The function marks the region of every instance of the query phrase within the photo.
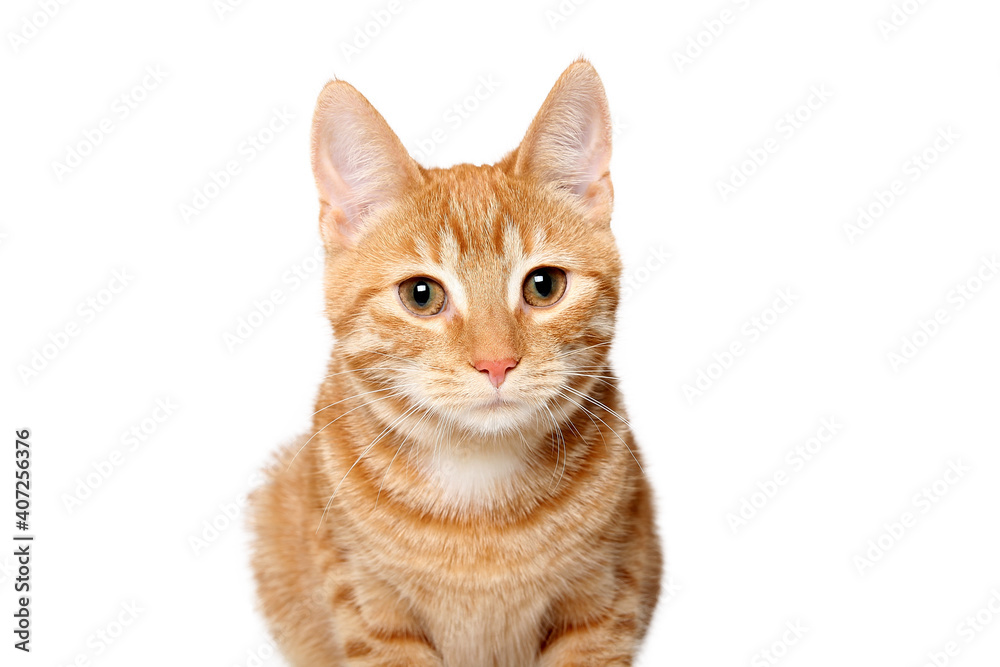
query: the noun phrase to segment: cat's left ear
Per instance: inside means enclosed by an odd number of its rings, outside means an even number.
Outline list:
[[[321,202],[320,223],[322,236],[328,245],[345,246],[352,244],[363,232],[372,215],[411,188],[422,183],[423,177],[419,167],[383,118],[361,93],[344,81],[330,81],[320,94],[312,124],[312,164]]]
[[[588,61],[581,59],[570,65],[558,79],[529,128],[519,147],[508,159],[513,158],[513,165],[508,165],[516,175],[528,175],[577,197],[586,207],[588,218],[598,223],[609,224],[613,199],[613,191],[609,170],[612,140],[612,121],[603,85],[595,69]]]

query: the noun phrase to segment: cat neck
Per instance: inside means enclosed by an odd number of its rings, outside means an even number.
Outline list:
[[[432,515],[459,517],[480,514],[522,516],[560,492],[597,458],[614,455],[616,436],[605,430],[581,408],[567,412],[561,421],[538,420],[532,426],[507,434],[475,434],[431,413],[419,413],[406,403],[390,399],[369,401],[356,408],[348,400],[336,406],[338,411],[327,415],[318,410],[315,424],[327,454],[326,476],[332,488],[347,487],[357,496],[380,503],[399,503]],[[332,377],[323,385],[318,408],[367,391],[342,377]],[[614,409],[613,394],[605,386],[591,387],[594,399]],[[620,424],[615,431],[628,438]]]

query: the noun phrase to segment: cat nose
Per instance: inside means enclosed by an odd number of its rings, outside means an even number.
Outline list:
[[[497,360],[482,360],[474,362],[473,365],[476,369],[489,375],[489,378],[494,387],[499,388],[504,381],[507,371],[513,368],[517,365],[518,361],[512,358],[506,358]]]

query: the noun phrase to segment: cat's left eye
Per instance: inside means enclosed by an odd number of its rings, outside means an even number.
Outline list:
[[[561,269],[553,267],[541,267],[532,271],[525,280],[523,286],[523,297],[528,304],[534,307],[544,307],[552,305],[559,301],[565,292],[567,284],[566,273]]]
[[[401,282],[398,289],[400,299],[405,307],[414,314],[420,316],[431,316],[440,313],[445,304],[446,296],[444,289],[440,284],[430,278],[422,277],[414,277]]]

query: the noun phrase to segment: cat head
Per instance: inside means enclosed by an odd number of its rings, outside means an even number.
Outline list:
[[[384,119],[356,89],[342,81],[331,81],[320,94],[312,127],[312,162],[320,197],[320,229],[326,250],[325,301],[345,373],[358,391],[382,392],[379,408],[388,416],[418,412],[433,420],[482,435],[507,434],[569,414],[603,373],[619,297],[620,260],[610,228],[613,193],[610,177],[611,120],[602,83],[592,65],[582,60],[573,63],[556,82],[519,146],[495,165],[459,165],[446,169],[425,169],[412,159]]]

